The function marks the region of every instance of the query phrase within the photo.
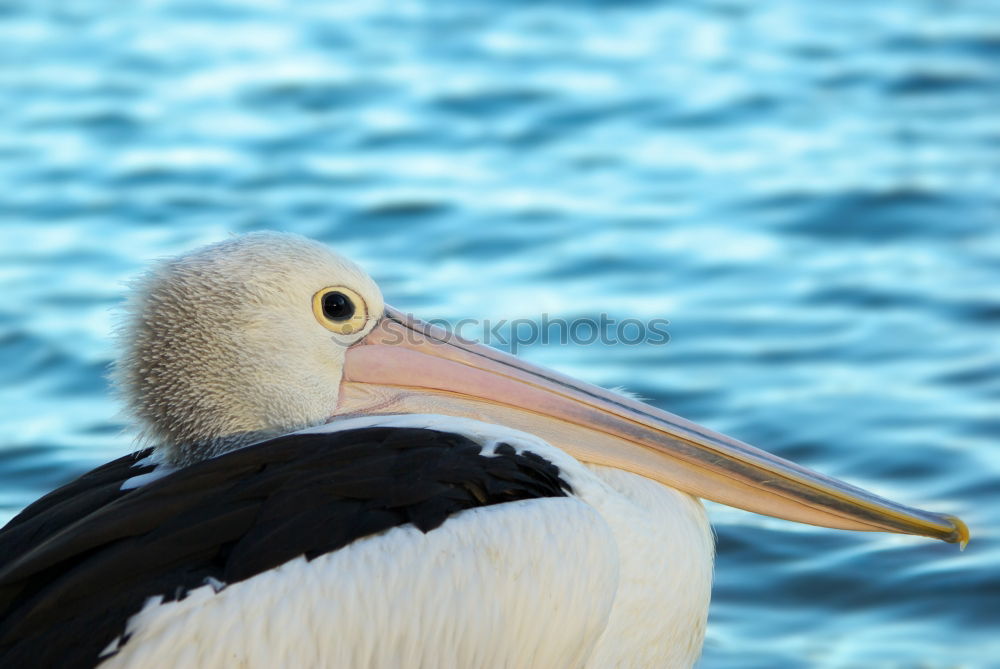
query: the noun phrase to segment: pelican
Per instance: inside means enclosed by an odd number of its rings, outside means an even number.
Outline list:
[[[0,667],[456,667],[689,667],[701,653],[711,586],[715,543],[700,497],[779,518],[832,528],[912,534],[965,544],[969,531],[957,517],[912,509],[808,469],[633,399],[550,371],[422,323],[385,304],[378,286],[361,268],[319,243],[289,234],[253,232],[158,263],[135,283],[127,302],[113,379],[140,434],[139,451],[95,469],[33,503],[0,532]]]

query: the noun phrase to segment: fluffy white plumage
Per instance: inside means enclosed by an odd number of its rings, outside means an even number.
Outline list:
[[[711,586],[713,539],[700,501],[637,475],[610,468],[584,465],[532,435],[472,420],[442,416],[409,415],[340,420],[305,432],[327,431],[376,425],[446,429],[467,435],[490,451],[500,441],[537,453],[556,464],[575,491],[573,496],[510,503],[461,512],[427,535],[410,526],[398,527],[309,562],[302,558],[219,591],[207,584],[181,601],[162,604],[154,598],[128,623],[129,642],[101,667],[237,666],[250,668],[283,666],[395,668],[548,667],[685,667],[693,665],[701,649]]]
[[[336,404],[345,349],[370,329],[384,308],[381,291],[361,268],[323,245],[296,235],[260,232],[233,238],[157,264],[133,285],[119,333],[120,354],[112,377],[145,442],[155,446],[159,457],[181,465],[235,446],[323,422]],[[313,294],[326,286],[348,285],[363,296],[369,307],[370,324],[362,331],[349,336],[335,335],[317,323],[309,307]]]

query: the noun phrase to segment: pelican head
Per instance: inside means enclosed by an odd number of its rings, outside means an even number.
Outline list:
[[[581,461],[630,471],[699,497],[789,520],[835,528],[915,534],[964,544],[969,532],[958,518],[907,507],[808,469],[638,401],[529,364],[488,347],[461,340],[386,306],[376,283],[355,264],[315,242],[290,234],[254,233],[221,242],[159,264],[137,282],[128,302],[114,377],[127,406],[160,457],[175,464],[187,464],[245,444],[350,415],[429,413],[479,419],[536,434]]]
[[[261,232],[232,238],[159,263],[134,284],[125,308],[126,316],[119,333],[121,353],[112,377],[144,440],[156,447],[161,458],[175,464],[187,464],[254,441],[325,422],[337,405],[346,351],[373,328],[384,311],[381,291],[360,267],[316,242],[296,235]]]

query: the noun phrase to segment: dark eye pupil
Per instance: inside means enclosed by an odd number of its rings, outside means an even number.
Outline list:
[[[353,316],[355,312],[355,308],[353,302],[346,296],[342,293],[333,291],[324,295],[322,302],[324,316],[331,320],[338,321],[347,320]]]

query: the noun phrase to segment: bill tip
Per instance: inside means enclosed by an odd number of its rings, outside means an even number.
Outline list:
[[[970,533],[966,524],[957,516],[947,515],[946,517],[952,524],[954,529],[952,533],[946,540],[951,543],[958,543],[961,551],[964,551],[970,540]]]

